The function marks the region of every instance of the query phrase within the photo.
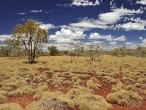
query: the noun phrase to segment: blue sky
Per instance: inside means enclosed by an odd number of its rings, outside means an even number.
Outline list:
[[[130,48],[135,48],[137,45],[146,46],[146,0],[0,0],[0,43],[2,44],[5,39],[11,37],[12,31],[16,24],[23,23],[29,19],[33,19],[37,21],[40,25],[40,27],[46,29],[49,34],[49,41],[47,46],[52,45],[56,45],[60,49],[70,49],[70,43],[75,42],[79,42],[84,43],[86,47],[91,44],[98,44],[102,46],[107,49],[115,48],[124,45]]]

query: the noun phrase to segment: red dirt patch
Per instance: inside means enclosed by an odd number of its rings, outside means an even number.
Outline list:
[[[99,90],[95,91],[96,96],[97,95],[100,95],[104,97],[106,97],[111,91],[112,85],[110,84],[103,84],[101,88]]]
[[[39,68],[36,70],[40,73],[41,73],[45,71],[49,70],[49,68]]]
[[[24,108],[29,104],[34,101],[33,96],[34,95],[25,95],[21,97],[12,97],[8,98],[8,103],[14,103],[18,104]]]

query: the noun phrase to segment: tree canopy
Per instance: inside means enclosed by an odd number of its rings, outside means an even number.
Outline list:
[[[46,30],[41,28],[40,28],[39,24],[35,21],[31,19],[26,22],[27,23],[21,24],[17,24],[14,29],[13,32],[13,36],[14,38],[19,40],[20,42],[21,40],[22,47],[25,48],[26,51],[28,56],[29,63],[34,63],[35,57],[37,53],[37,51],[43,43],[47,43],[48,41],[48,34]]]

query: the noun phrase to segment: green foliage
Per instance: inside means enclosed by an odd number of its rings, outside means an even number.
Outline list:
[[[38,49],[41,48],[41,47],[43,43],[47,43],[48,39],[48,34],[46,30],[40,28],[39,24],[36,21],[32,20],[28,20],[26,23],[22,24],[20,24],[16,25],[13,31],[13,37],[18,40],[21,41],[22,46],[24,47],[27,53],[29,61],[29,63],[34,63],[34,62]]]
[[[54,56],[58,55],[59,51],[58,51],[57,47],[52,45],[53,46],[48,47],[49,52],[51,56]]]
[[[0,46],[0,50],[1,56],[10,56],[8,57],[20,56],[20,52],[21,54],[20,50],[21,52],[20,43],[18,40],[14,39],[7,39],[3,42],[5,42],[5,45],[4,46]]]

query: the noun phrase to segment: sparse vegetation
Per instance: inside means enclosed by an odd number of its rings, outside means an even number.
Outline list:
[[[1,72],[0,73],[0,107],[5,107],[9,106],[13,109],[13,104],[10,103],[18,103],[14,105],[17,109],[32,110],[36,110],[55,109],[60,108],[67,110],[74,110],[75,107],[78,110],[114,110],[113,103],[115,107],[116,106],[125,106],[130,107],[141,106],[145,100],[145,81],[146,72],[145,65],[146,67],[145,58],[138,58],[129,56],[119,57],[111,56],[107,55],[103,55],[101,62],[92,61],[92,69],[91,64],[86,62],[85,57],[81,56],[76,60],[72,63],[70,63],[70,56],[41,56],[37,59],[38,63],[31,65],[25,63],[26,58],[16,59],[18,58],[13,59],[5,57],[0,57],[0,59],[2,62],[0,68]],[[7,67],[7,69],[4,68]]]

